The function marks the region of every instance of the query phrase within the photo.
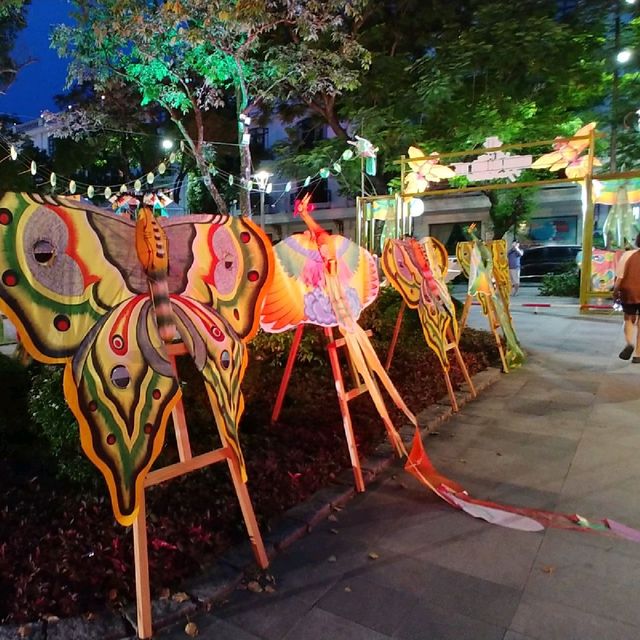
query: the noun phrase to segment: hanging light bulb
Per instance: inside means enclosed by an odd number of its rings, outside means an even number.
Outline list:
[[[231,187],[234,183],[234,179],[233,175],[229,175],[228,182]]]
[[[161,162],[158,167],[158,173],[162,175],[163,174],[166,172],[166,164],[163,162]]]
[[[14,145],[11,145],[10,148],[10,156],[11,160],[15,161],[16,160],[18,155],[17,152],[17,151]]]
[[[176,159],[176,155],[175,152],[171,152],[169,156],[169,161],[171,164],[175,163]]]
[[[154,180],[154,174],[151,172],[149,172],[146,177],[146,180],[148,184],[153,184]]]
[[[350,149],[346,149],[342,154],[342,159],[346,161],[351,160],[353,157],[353,151]]]
[[[104,196],[106,200],[109,200],[112,194],[112,192],[111,188],[107,186],[104,191]]]
[[[89,199],[92,199],[94,196],[95,190],[93,186],[92,185],[88,185],[90,186],[87,189],[87,195]]]
[[[324,167],[320,169],[319,174],[321,178],[325,179],[329,177],[330,173],[329,169],[325,167]]]
[[[50,180],[49,178],[50,185],[54,188],[55,188],[57,180],[56,174],[53,171],[50,175]]]
[[[341,166],[339,162],[335,162],[333,165],[333,168],[334,172],[338,174],[341,173]]]
[[[290,181],[288,181],[285,186],[285,192],[287,192],[287,193],[291,191],[292,185]]]
[[[35,161],[32,161],[30,167],[30,169],[31,175],[35,176],[37,172],[37,165]]]
[[[311,179],[311,177],[309,176],[307,176],[304,182],[304,187],[305,187],[309,186]]]
[[[273,189],[273,185],[272,183],[268,183],[265,190],[266,193],[269,194],[271,193]]]
[[[126,183],[125,185],[124,183],[120,186],[120,190],[119,188],[120,193],[126,193],[127,189]]]
[[[76,188],[77,186],[75,180],[71,180],[69,183],[68,187],[69,193],[73,195],[74,194],[76,193]]]
[[[142,186],[141,181],[142,180],[138,179],[134,182],[134,190],[137,191],[141,191]]]

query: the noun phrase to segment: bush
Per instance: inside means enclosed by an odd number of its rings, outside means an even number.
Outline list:
[[[81,451],[78,423],[66,403],[63,392],[63,368],[54,366],[42,366],[31,377],[31,391],[28,401],[28,413],[46,447],[55,466],[51,469],[52,473],[61,479],[68,480],[85,488],[97,486],[98,472]]]
[[[544,296],[563,296],[578,297],[580,288],[580,272],[577,266],[570,265],[565,272],[554,274],[548,274],[544,275],[539,289],[539,295]]]

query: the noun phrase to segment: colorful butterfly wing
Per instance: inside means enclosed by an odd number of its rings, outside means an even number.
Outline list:
[[[244,407],[241,385],[247,362],[246,347],[224,316],[208,306],[182,296],[173,295],[171,301],[177,329],[197,368],[203,376],[206,388],[225,446],[229,445],[236,454],[244,480],[246,480],[245,466],[239,440],[238,427]]]
[[[168,417],[181,394],[158,332],[150,296],[138,295],[120,304],[90,331],[72,360],[65,367],[64,386],[66,400],[79,423],[82,448],[104,476],[109,490],[116,519],[125,526],[133,524],[144,489],[144,478],[162,449]]]
[[[553,171],[561,169],[565,167],[568,161],[564,154],[560,151],[554,151],[543,155],[533,162],[531,166],[532,169],[546,169]]]
[[[198,215],[182,218],[162,219],[161,224],[167,235],[170,254],[169,272],[168,276],[170,293],[180,294],[214,308],[221,314],[240,338],[247,340],[254,336],[259,326],[259,312],[273,274],[273,262],[271,244],[262,230],[250,220],[244,217]]]
[[[589,147],[589,139],[578,140],[570,139],[565,143],[578,155]],[[597,122],[591,122],[582,127],[574,133],[573,138],[588,136],[594,130],[597,125]]]
[[[306,306],[310,295],[317,290],[321,291],[325,284],[324,266],[316,244],[306,232],[287,237],[273,248],[274,258],[274,275],[266,296],[261,313],[261,326],[267,332],[276,333],[292,329],[302,323],[328,323],[323,326],[335,326],[336,322],[335,316],[331,310],[326,308],[329,304],[321,305],[321,294],[316,295],[318,304]]]
[[[456,246],[456,257],[464,275],[469,279],[472,246],[473,248],[473,243],[469,241],[465,241],[461,242],[458,242]]]
[[[395,240],[387,240],[384,246],[381,258],[381,264],[384,274],[392,285],[401,295],[403,299],[410,308],[417,309],[420,299],[420,291],[421,277],[401,241]]]
[[[338,268],[338,277],[344,292],[347,296],[353,319],[357,320],[362,310],[376,299],[379,289],[379,279],[376,265],[372,255],[367,250],[341,235],[333,235],[328,238],[328,243],[336,255]]]
[[[106,260],[101,239],[88,222],[88,217],[109,217],[107,213],[97,214],[66,206],[57,201],[24,194],[6,193],[0,201],[0,308],[15,324],[25,348],[37,360],[49,363],[62,363],[76,351],[90,328],[112,308],[132,294],[120,271]],[[131,223],[117,218],[122,226],[133,234]]]
[[[428,173],[426,174],[428,179],[435,182],[438,182],[442,180],[452,178],[456,176],[456,173],[450,167],[443,165],[432,163],[430,163]]]

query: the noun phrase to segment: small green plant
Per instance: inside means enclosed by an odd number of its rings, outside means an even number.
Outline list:
[[[50,454],[55,464],[53,471],[58,477],[83,486],[95,486],[98,476],[95,469],[81,451],[78,423],[68,407],[64,398],[62,381],[63,367],[43,366],[36,371],[31,380],[31,390],[28,401],[29,416],[43,439],[47,442]]]
[[[556,274],[548,274],[544,275],[539,289],[539,295],[544,296],[566,296],[575,297],[579,296],[580,284],[580,273],[578,267],[570,264],[567,270]]]

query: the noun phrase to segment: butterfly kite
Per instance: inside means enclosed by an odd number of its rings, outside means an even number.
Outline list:
[[[399,454],[404,451],[404,445],[391,421],[374,375],[380,380],[394,402],[415,425],[417,420],[403,401],[377,356],[366,333],[357,322],[362,310],[376,298],[379,286],[377,269],[371,254],[347,238],[329,234],[311,216],[308,210],[310,195],[299,203],[298,212],[308,227],[308,231],[290,236],[274,247],[275,260],[274,277],[262,309],[261,324],[264,331],[276,333],[292,329],[303,323],[318,325],[324,327],[337,327],[344,338],[348,353],[358,373],[362,378],[385,425],[389,437]]]
[[[412,171],[405,176],[404,183],[404,192],[412,194],[422,193],[428,189],[430,184],[455,177],[456,173],[450,167],[439,164],[440,161],[439,154],[434,152],[428,157],[417,147],[411,146],[408,151],[409,159],[408,163]]]
[[[578,130],[572,138],[567,138],[557,137],[553,147],[554,151],[543,155],[530,166],[534,169],[547,169],[551,171],[565,170],[566,176],[571,179],[579,179],[584,177],[588,170],[588,155],[581,155],[590,145],[588,136],[595,128],[597,123],[591,122]],[[600,161],[593,157],[593,166],[601,166]],[[573,138],[584,138],[579,140]]]
[[[63,393],[79,424],[82,449],[105,477],[117,521],[128,526],[136,518],[145,477],[162,448],[168,416],[182,394],[164,345],[180,337],[203,377],[225,442],[236,454],[245,480],[244,465],[238,437],[238,422],[244,408],[240,387],[247,360],[245,342],[258,330],[258,311],[271,276],[272,261],[268,240],[252,222],[244,218],[215,215],[195,215],[172,219],[154,218],[151,208],[141,206],[136,222],[77,202],[7,192],[0,200],[0,308],[16,326],[28,353],[41,362],[65,364]]]

